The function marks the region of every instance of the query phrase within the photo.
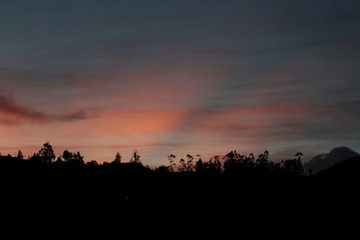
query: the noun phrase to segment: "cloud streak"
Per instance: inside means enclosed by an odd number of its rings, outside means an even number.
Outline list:
[[[1,115],[0,118],[0,123],[6,125],[13,125],[20,124],[24,122],[34,122],[39,123],[54,122],[73,121],[77,121],[87,119],[94,116],[94,114],[83,111],[79,111],[71,113],[65,114],[53,114],[42,112],[36,110],[22,105],[16,102],[13,98],[2,95],[0,95],[0,111]]]

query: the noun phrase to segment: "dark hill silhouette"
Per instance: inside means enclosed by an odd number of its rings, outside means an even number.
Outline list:
[[[357,234],[357,229],[359,229],[359,221],[354,218],[360,214],[360,198],[357,190],[359,186],[358,181],[359,183],[360,156],[356,157],[353,157],[337,163],[330,167],[319,172],[315,175],[307,177],[312,180],[312,185],[308,187],[310,191],[309,198],[311,205],[309,208],[313,213],[309,223],[311,227],[316,229],[319,239],[328,238],[330,239],[335,236],[342,239],[350,239]]]
[[[360,158],[359,156],[357,157],[353,157],[337,163],[330,167],[317,173],[318,176],[327,176],[352,178],[356,177],[359,178],[360,176],[359,170],[360,168]]]
[[[358,156],[360,155],[356,152],[355,152],[349,148],[344,146],[340,146],[340,147],[333,148],[329,153],[321,154],[314,156],[310,162],[304,163],[305,173],[308,174],[315,174],[332,166],[337,163],[349,158]]]

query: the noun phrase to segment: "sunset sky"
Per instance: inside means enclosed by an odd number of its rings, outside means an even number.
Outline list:
[[[144,164],[155,166],[167,163],[166,155],[175,154],[178,160],[188,154],[200,154],[206,160],[212,155],[225,153],[233,149],[245,154],[252,152],[257,155],[267,149],[273,161],[291,157],[298,151],[304,152],[305,160],[338,146],[347,146],[356,151],[360,150],[360,1],[303,0],[299,1],[276,0],[80,0],[1,0],[0,5],[0,153],[15,155],[20,148],[26,157],[39,150],[47,140],[52,144],[57,155],[64,150],[80,151],[87,161],[95,159],[99,162],[112,160],[118,150],[127,162],[133,150],[138,149]]]

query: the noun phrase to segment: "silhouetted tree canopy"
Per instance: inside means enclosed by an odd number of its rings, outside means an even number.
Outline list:
[[[117,152],[113,161],[111,162],[115,164],[120,164],[121,162],[122,157],[119,152]]]
[[[176,155],[172,154],[171,153],[168,157],[167,155],[168,160],[170,164],[169,163],[168,169],[170,172],[174,172],[176,167],[176,165],[175,161]]]
[[[300,160],[302,159],[300,158],[304,155],[302,154],[304,153],[298,152],[294,155],[299,158],[297,159]]]
[[[140,156],[137,150],[135,149],[133,152],[133,154],[129,162],[131,163],[142,164],[140,158]]]
[[[188,172],[192,172],[194,169],[193,163],[193,159],[194,159],[192,155],[188,154],[186,156],[187,161],[186,164],[186,171]]]
[[[67,162],[73,157],[73,154],[67,150],[64,150],[63,155],[62,153],[62,157],[66,163]]]
[[[282,175],[300,176],[304,175],[304,169],[301,161],[302,153],[298,151],[295,155],[297,159],[289,159],[276,163],[272,162],[269,158],[269,151],[266,150],[255,159],[253,152],[247,155],[239,154],[235,149],[222,156],[217,155],[212,157],[206,162],[197,154],[198,159],[194,164],[194,157],[190,154],[186,154],[185,158],[180,159],[177,166],[175,160],[176,156],[173,154],[168,155],[169,166],[166,166],[167,170],[162,166],[155,168],[156,172],[166,173],[179,172],[196,172],[197,174],[214,175],[223,174],[227,175],[242,176]],[[94,168],[106,167],[102,170],[116,174],[116,171],[120,172],[131,171],[138,171],[133,167],[125,167],[121,161],[122,157],[118,151],[114,158],[111,163],[118,166],[115,172],[115,169],[111,170],[111,166],[106,161],[100,164],[93,160],[85,164],[84,157],[79,151],[75,152],[71,152],[68,150],[64,150],[61,156],[58,156],[56,161],[54,161],[56,157],[53,149],[50,143],[47,141],[39,151],[28,158],[29,160],[44,163],[55,163],[60,166],[61,165],[78,166],[76,167],[90,166]],[[132,164],[138,164],[142,166],[138,170],[144,168],[150,169],[148,166],[144,167],[141,161],[138,151],[135,149],[129,163]],[[22,150],[18,150],[17,159],[23,159]],[[7,156],[11,159],[11,154]]]
[[[179,161],[178,166],[178,171],[181,172],[185,172],[187,170],[187,166],[185,161],[182,157]]]
[[[38,153],[38,157],[40,158],[42,162],[46,163],[50,163],[54,161],[56,156],[55,157],[54,151],[52,146],[49,142],[45,142],[47,143],[44,143],[42,148],[40,149]]]
[[[302,164],[299,158],[298,159],[288,160],[290,159],[281,162],[283,173],[290,175],[300,176],[304,174],[304,169]]]
[[[21,150],[19,150],[17,154],[17,158],[22,159],[24,159],[24,156]]]

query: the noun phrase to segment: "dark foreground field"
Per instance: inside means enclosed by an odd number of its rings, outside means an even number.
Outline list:
[[[339,239],[350,239],[359,234],[359,188],[355,176],[313,176],[309,177],[299,176],[228,176],[224,174],[210,175],[201,175],[193,173],[161,173],[152,171],[128,174],[121,174],[85,171],[80,171],[71,168],[63,170],[41,167],[23,167],[15,169],[1,168],[1,234],[15,238],[22,237],[78,239],[92,238],[105,239],[167,238],[206,239],[295,239],[325,239],[329,237],[335,237]]]

